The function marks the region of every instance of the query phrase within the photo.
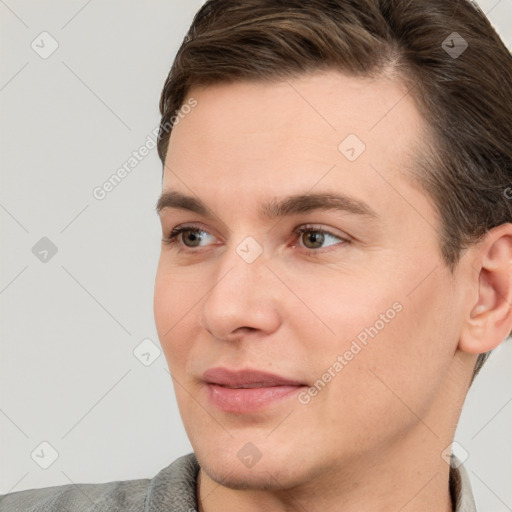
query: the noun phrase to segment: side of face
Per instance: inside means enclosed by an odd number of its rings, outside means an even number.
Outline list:
[[[172,131],[164,172],[163,191],[176,191],[201,199],[212,215],[205,215],[170,207],[160,213],[164,238],[178,225],[204,230],[200,247],[188,247],[181,242],[163,244],[155,284],[154,308],[157,330],[172,376],[182,420],[200,464],[212,478],[230,487],[290,487],[366,460],[383,458],[404,439],[422,439],[425,451],[439,442],[417,417],[427,418],[429,429],[442,431],[448,419],[439,413],[443,398],[454,387],[450,376],[463,317],[465,288],[457,273],[452,275],[442,260],[439,245],[439,220],[430,199],[406,177],[412,163],[408,150],[421,136],[422,120],[410,96],[398,82],[385,79],[363,80],[332,71],[274,84],[244,82],[190,90],[198,105]],[[212,402],[202,373],[213,367],[262,370],[304,383],[300,392],[250,413],[225,412]],[[315,193],[343,194],[368,205],[376,216],[323,209],[270,220],[259,213],[262,205],[291,195]],[[331,232],[312,247],[318,229]],[[244,462],[244,453],[258,460],[251,466]],[[310,230],[300,236],[293,231],[306,225]]]

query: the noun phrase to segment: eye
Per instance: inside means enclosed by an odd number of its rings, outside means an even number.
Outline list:
[[[301,242],[301,246],[314,252],[315,249],[319,249],[338,244],[340,242],[349,242],[347,239],[337,236],[330,232],[310,225],[300,227],[294,230],[294,233],[298,236],[298,240]]]
[[[214,237],[204,230],[194,227],[181,226],[173,229],[168,237],[163,239],[163,242],[167,244],[172,244],[179,241],[186,247],[191,248],[200,247],[209,244],[200,243],[209,237],[213,239]]]

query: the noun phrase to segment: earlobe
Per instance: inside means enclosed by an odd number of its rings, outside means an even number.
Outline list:
[[[465,321],[458,348],[466,353],[477,354],[487,352],[497,347],[509,334],[512,329],[512,224],[508,223],[494,228],[487,233],[482,241],[475,248],[475,257],[473,261],[474,278],[477,282],[477,301],[473,304]]]

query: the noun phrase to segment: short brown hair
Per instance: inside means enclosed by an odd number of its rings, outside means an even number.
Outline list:
[[[441,219],[440,248],[445,262],[453,272],[465,248],[481,239],[490,228],[512,221],[512,204],[505,192],[512,178],[512,56],[478,5],[470,0],[208,0],[197,13],[178,51],[164,86],[160,101],[161,122],[158,140],[158,154],[164,164],[173,121],[192,86],[247,80],[277,81],[323,70],[339,70],[355,76],[369,77],[392,72],[406,85],[425,120],[428,132],[417,155],[414,176],[432,199]],[[449,52],[455,41],[466,42],[468,47],[459,55]],[[474,378],[490,353],[478,356]]]

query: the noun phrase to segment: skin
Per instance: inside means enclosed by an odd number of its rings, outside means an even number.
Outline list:
[[[175,190],[202,200],[211,211],[209,216],[167,207],[160,212],[163,238],[175,227],[187,223],[205,230],[200,247],[187,247],[179,236],[177,244],[163,244],[155,282],[154,307],[156,326],[173,380],[182,420],[201,467],[198,489],[200,511],[362,511],[452,511],[448,484],[449,466],[440,455],[451,442],[478,354],[496,347],[512,329],[510,272],[512,224],[501,225],[465,252],[453,275],[442,259],[439,242],[439,219],[430,197],[409,178],[414,144],[422,140],[423,121],[410,95],[396,78],[360,79],[329,70],[277,83],[244,82],[192,88],[190,94],[198,104],[172,131],[164,170],[163,191]],[[351,345],[352,341],[397,302],[402,308],[307,405],[291,397],[252,414],[226,413],[210,403],[201,374],[210,367],[249,368],[264,370],[313,385]],[[378,214],[372,219],[352,213],[322,210],[271,220],[257,214],[261,204],[292,194],[339,191],[366,203]],[[294,234],[294,228],[310,224],[333,233],[319,248],[307,248],[311,236]],[[350,132],[365,143],[367,149],[352,163],[337,148]],[[249,235],[260,244],[264,252],[251,264],[240,257],[235,248]],[[249,441],[261,452],[261,459],[251,467],[244,466],[236,454]]]

